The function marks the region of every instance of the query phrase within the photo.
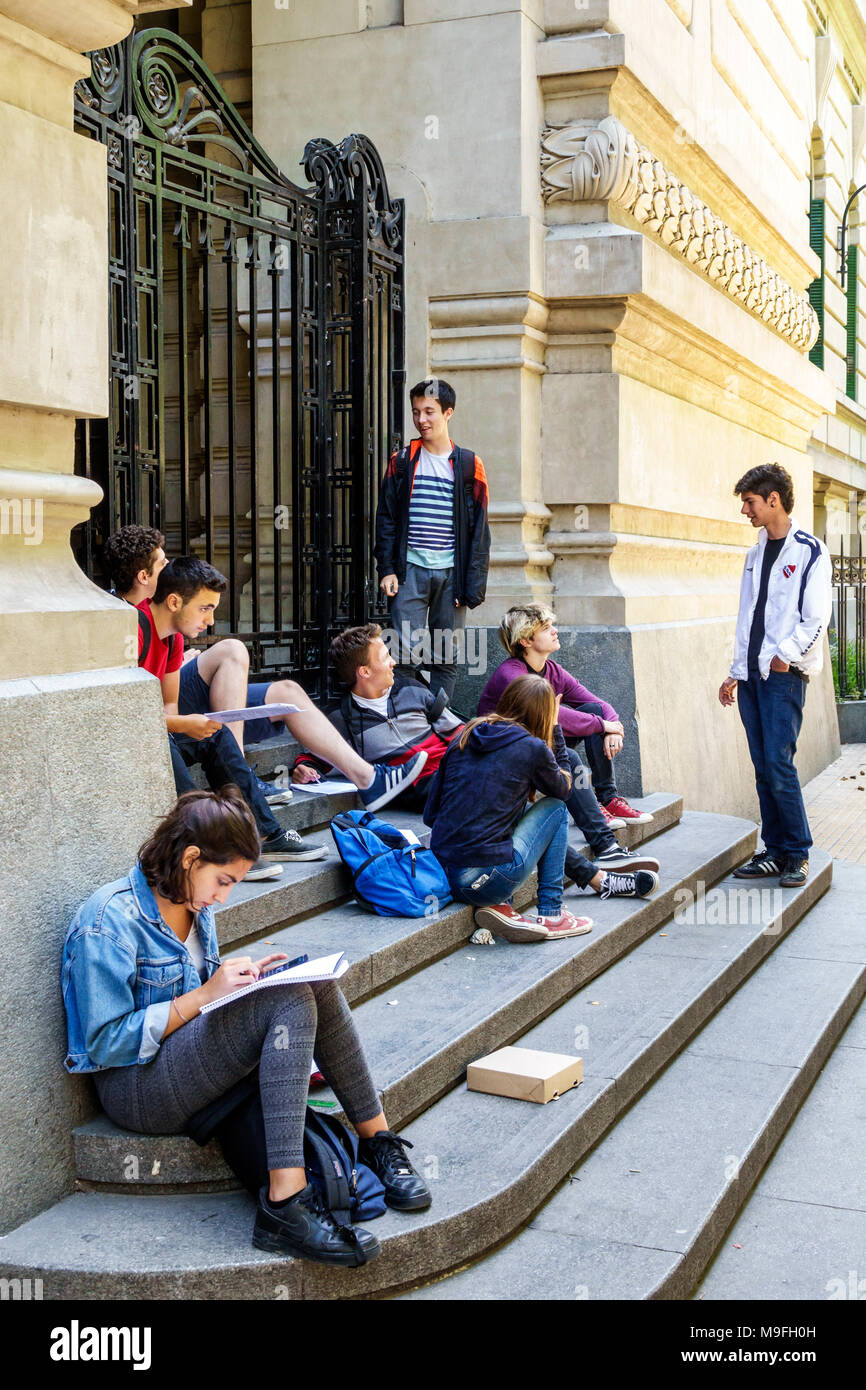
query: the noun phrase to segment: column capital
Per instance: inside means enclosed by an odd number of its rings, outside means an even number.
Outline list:
[[[82,53],[118,43],[130,33],[135,15],[162,10],[173,10],[192,7],[192,0],[0,0],[0,13],[38,34],[69,49]]]

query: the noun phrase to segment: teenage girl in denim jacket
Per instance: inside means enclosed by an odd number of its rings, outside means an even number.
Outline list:
[[[270,1182],[260,1193],[252,1242],[259,1248],[336,1265],[361,1265],[378,1253],[379,1243],[371,1232],[338,1224],[307,1181],[304,1167],[303,1131],[312,1055],[360,1134],[362,1158],[383,1180],[388,1205],[406,1210],[428,1207],[431,1194],[405,1157],[406,1142],[389,1131],[349,1008],[336,981],[288,985],[247,995],[228,1008],[201,1015],[201,1006],[251,983],[269,963],[286,958],[279,952],[256,960],[239,955],[220,963],[214,912],[260,855],[256,823],[237,787],[227,786],[217,792],[190,792],[182,796],[140,851],[138,862],[126,878],[100,888],[77,912],[64,943],[62,981],[68,1028],[67,1070],[92,1075],[103,1107],[115,1124],[143,1133],[183,1133],[190,1118],[258,1067]],[[289,1046],[273,1046],[273,1036],[289,1039]]]

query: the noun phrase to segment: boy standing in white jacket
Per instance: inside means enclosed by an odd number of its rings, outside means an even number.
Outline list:
[[[791,518],[794,502],[792,478],[779,463],[754,466],[737,482],[734,492],[742,498],[742,512],[761,533],[745,560],[731,671],[718,692],[722,706],[732,705],[736,696],[754,767],[762,820],[764,849],[734,873],[736,877],[753,879],[779,875],[780,886],[800,886],[808,880],[808,855],[812,842],[794,759],[809,676],[822,670],[824,637],[832,610],[831,569],[827,548]]]

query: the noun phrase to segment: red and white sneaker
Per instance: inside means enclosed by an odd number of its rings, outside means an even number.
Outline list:
[[[616,796],[601,808],[613,816],[621,818],[624,823],[650,823],[654,817],[648,812],[640,812],[634,808],[621,796]]]
[[[587,917],[579,917],[564,909],[563,909],[557,917],[539,916],[538,923],[542,925],[547,929],[548,939],[558,939],[582,935],[591,931],[593,924],[593,920]]]
[[[514,943],[528,943],[546,940],[549,934],[545,925],[535,918],[521,915],[509,903],[504,903],[478,908],[474,915],[476,924],[480,927],[485,927],[497,936]]]
[[[613,829],[624,828],[627,824],[626,820],[619,816],[612,815],[605,806],[599,803],[599,809],[609,829]]]

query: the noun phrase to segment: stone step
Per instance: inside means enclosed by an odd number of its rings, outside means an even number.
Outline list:
[[[841,1163],[847,1170],[849,1202],[856,1167],[857,1205],[862,1208],[862,1159],[859,1149],[839,1155],[845,1135],[838,1124],[828,1130],[826,1108],[809,1127],[809,1140],[797,1160],[784,1164],[789,1144],[814,1100],[808,1091],[866,993],[866,946],[858,909],[866,889],[866,870],[860,870],[857,896],[832,893],[816,904],[767,961],[729,1000],[513,1241],[465,1271],[403,1296],[413,1300],[562,1299],[684,1299],[690,1295],[722,1241],[719,1257],[699,1290],[703,1296],[754,1299],[827,1297],[827,1280],[856,1266],[851,1220],[863,1244],[863,1210],[829,1212],[839,1201],[838,1185],[826,1175]],[[744,1211],[736,1218],[758,1176],[805,1099],[807,1103]],[[772,1190],[774,1169],[789,1174],[783,1200],[762,1198],[762,1189]],[[826,1071],[846,1071],[835,1052]],[[823,1233],[824,1261],[816,1259],[818,1232]],[[852,1095],[848,1091],[840,1113],[848,1117]],[[857,1131],[863,1133],[862,1106]]]
[[[374,1225],[383,1247],[380,1257],[359,1271],[335,1271],[304,1262],[272,1260],[248,1243],[254,1205],[243,1193],[135,1196],[92,1192],[73,1195],[0,1241],[0,1257],[6,1277],[40,1276],[47,1297],[340,1298],[385,1294],[460,1266],[513,1234],[654,1079],[829,885],[831,866],[827,856],[814,853],[811,881],[801,890],[756,891],[745,923],[741,884],[729,878],[712,890],[720,927],[688,921],[686,895],[678,903],[680,920],[642,942],[520,1040],[526,1045],[575,1051],[575,1029],[590,1028],[590,1038],[578,1037],[588,1077],[580,1087],[546,1108],[474,1093],[459,1085],[403,1131],[415,1146],[413,1158],[434,1184],[434,1207],[415,1216],[389,1212]],[[801,977],[794,1012],[803,1005]],[[496,950],[511,954],[521,949],[498,944]],[[766,1019],[774,1011],[764,1000],[761,1005]],[[780,991],[777,983],[769,991],[771,1001]]]
[[[619,899],[602,903],[593,893],[567,896],[569,903],[594,917],[593,935],[567,940],[540,952],[500,944],[502,949],[464,946],[475,928],[470,907],[453,906],[420,928],[414,919],[374,919],[373,933],[385,928],[390,941],[372,941],[369,922],[348,905],[291,928],[293,950],[322,955],[338,941],[355,961],[342,983],[350,1003],[380,990],[356,1011],[361,1036],[391,1124],[400,1128],[463,1077],[467,1063],[485,1052],[506,1044],[667,918],[684,890],[700,894],[699,880],[710,883],[749,852],[751,827],[737,820],[725,831],[715,818],[693,814],[660,836],[656,848],[664,869],[665,890],[650,900]],[[203,1191],[215,1183],[232,1186],[230,1169],[221,1164],[216,1143],[203,1149],[182,1136],[144,1136],[117,1129],[103,1116],[74,1130],[78,1181],[137,1191],[188,1183]],[[430,1012],[430,999],[451,1000],[448,1012]],[[430,964],[429,951],[450,950],[450,954]],[[274,946],[289,945],[279,932],[269,939]],[[316,1097],[333,1102],[329,1090]],[[428,936],[437,938],[434,946],[424,944]]]
[[[276,880],[254,883],[241,883],[233,891],[230,899],[216,910],[216,925],[221,948],[244,946],[258,938],[271,937],[274,931],[348,900],[352,880],[339,859],[330,830],[325,827],[307,838],[311,843],[327,846],[327,856],[320,860],[283,864],[283,874]],[[665,793],[633,800],[635,807],[652,813],[653,822],[628,826],[615,833],[619,842],[628,847],[637,847],[678,821],[682,813],[682,797]],[[386,807],[384,817],[389,823],[414,830],[423,843],[429,844],[430,830],[424,824],[420,814]],[[570,841],[577,849],[585,845],[582,835],[573,825],[570,830]],[[364,913],[363,920],[378,922],[384,921]],[[287,812],[293,810],[291,805],[283,809]]]
[[[752,1300],[862,1301],[866,1292],[866,1190],[862,1158],[866,1145],[866,1007],[864,1002],[854,1015],[804,1103],[694,1292],[701,1300]],[[780,948],[807,960],[816,948],[823,959],[866,964],[866,935],[861,908],[866,896],[866,866],[836,860],[832,894]]]

